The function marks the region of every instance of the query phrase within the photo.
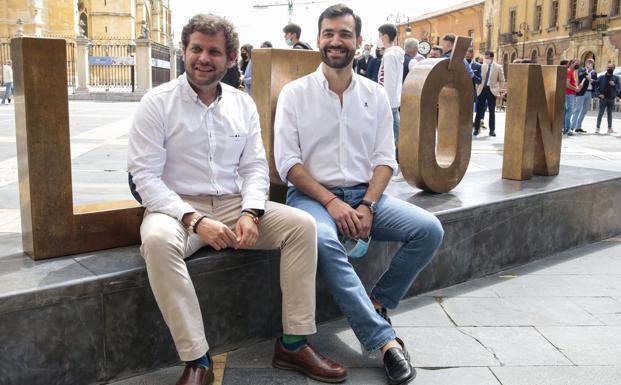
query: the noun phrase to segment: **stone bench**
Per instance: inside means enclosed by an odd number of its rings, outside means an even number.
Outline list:
[[[0,383],[37,385],[98,383],[133,375],[173,364],[178,360],[171,338],[152,295],[143,262],[137,246],[114,249],[43,261],[33,261],[21,251],[19,233],[0,236]],[[538,177],[522,182],[501,179],[500,170],[468,173],[460,185],[449,194],[431,195],[412,188],[405,183],[392,183],[386,193],[425,208],[439,217],[445,228],[445,240],[437,257],[423,272],[407,295],[411,296],[490,274],[571,248],[621,234],[621,173],[563,166],[558,177]],[[278,251],[215,251],[205,247],[187,261],[201,305],[208,339],[214,352],[222,352],[278,335],[281,327]],[[352,262],[366,286],[370,287],[386,268],[390,257],[400,245],[392,243],[373,243],[367,256]],[[320,280],[318,287],[317,318],[319,322],[339,317],[340,313]]]

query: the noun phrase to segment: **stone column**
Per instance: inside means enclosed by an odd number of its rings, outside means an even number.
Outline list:
[[[177,49],[171,44],[169,48],[170,50],[170,80],[172,80],[176,79],[177,75]]]
[[[78,86],[76,90],[76,94],[80,94],[89,93],[88,85],[89,79],[89,62],[88,58],[89,54],[88,51],[89,39],[83,36],[76,36],[76,70],[77,74]]]
[[[136,61],[135,65],[136,77],[136,93],[145,93],[152,88],[151,59],[151,41],[147,38],[136,39]]]

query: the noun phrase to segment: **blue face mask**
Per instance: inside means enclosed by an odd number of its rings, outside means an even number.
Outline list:
[[[371,239],[371,237],[367,238],[353,239],[346,237],[342,237],[341,241],[347,253],[347,256],[351,258],[361,258],[367,253],[368,249]]]
[[[288,46],[292,46],[293,44],[293,43],[292,39],[288,38],[286,39],[286,43]]]

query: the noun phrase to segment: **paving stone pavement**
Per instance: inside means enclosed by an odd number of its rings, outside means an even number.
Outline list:
[[[621,239],[617,238],[561,253],[527,265],[406,300],[391,315],[397,333],[406,342],[418,372],[414,385],[621,385]],[[379,355],[364,352],[345,320],[341,319],[320,325],[318,333],[310,338],[311,343],[327,356],[347,365],[350,378],[344,383],[354,385],[386,385]],[[227,354],[224,375],[217,380],[223,385],[320,384],[296,373],[274,369],[270,365],[273,343],[271,339]],[[161,385],[174,384],[182,370],[181,365],[145,375],[112,383],[116,385],[135,385],[144,384]]]

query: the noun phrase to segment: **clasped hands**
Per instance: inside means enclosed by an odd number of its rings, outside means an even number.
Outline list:
[[[196,229],[196,231],[202,241],[217,250],[221,250],[228,247],[236,249],[250,248],[255,245],[258,238],[258,227],[250,216],[246,215],[242,215],[236,223],[234,233],[231,229],[221,222],[207,218],[200,222]]]

